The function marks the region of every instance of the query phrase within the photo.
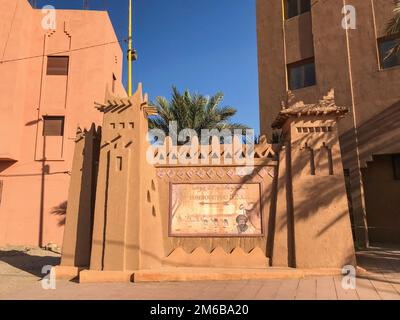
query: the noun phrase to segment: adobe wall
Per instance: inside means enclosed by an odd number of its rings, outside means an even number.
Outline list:
[[[110,105],[101,108],[105,114],[103,126],[98,184],[96,195],[96,204],[90,270],[104,270],[108,271],[149,269],[165,267],[192,266],[221,266],[226,265],[250,267],[255,265],[265,267],[269,265],[266,255],[267,239],[269,224],[269,197],[272,192],[271,184],[274,174],[274,165],[272,160],[269,168],[266,163],[255,170],[253,177],[241,177],[237,175],[235,167],[225,165],[187,166],[162,165],[154,166],[147,160],[148,150],[161,156],[161,150],[152,149],[144,137],[147,133],[147,99],[141,95],[141,85],[134,96],[125,103],[125,108],[110,97]],[[192,185],[208,183],[213,184],[239,184],[244,183],[258,183],[262,189],[260,193],[266,196],[262,200],[263,211],[262,218],[263,235],[258,237],[244,238],[215,237],[211,235],[199,237],[175,237],[170,234],[171,184],[186,183]],[[266,160],[274,152],[266,146],[262,151]],[[170,143],[164,156],[169,159],[173,157]],[[211,154],[206,155],[211,165]]]
[[[257,266],[269,266],[268,248],[271,244],[268,237],[271,232],[271,198],[274,192],[272,183],[276,173],[276,161],[269,159],[265,164],[257,166],[252,174],[244,177],[238,174],[236,166],[220,166],[216,165],[189,167],[179,167],[157,166],[158,198],[162,220],[162,228],[164,252],[163,266],[213,266],[204,262],[199,261],[198,255],[203,255],[203,260],[209,255],[214,256],[218,252],[222,253],[221,260],[226,255],[227,260],[231,254],[236,257],[227,265],[246,267],[254,267],[254,261],[257,260]],[[260,188],[261,199],[257,207],[261,215],[261,235],[253,237],[244,235],[240,237],[226,235],[223,237],[213,236],[212,233],[202,232],[196,236],[196,231],[191,235],[182,235],[178,233],[175,237],[171,225],[171,215],[174,211],[173,205],[172,192],[180,192],[172,190],[174,186],[183,186],[183,190],[192,191],[193,188],[213,188],[216,184],[216,194],[222,193],[221,188],[231,188],[233,198],[238,187],[255,186]],[[206,216],[204,222],[206,226],[213,223],[222,224],[217,211],[215,213],[216,221]],[[187,214],[192,213],[194,217],[197,211],[202,212],[201,208],[194,207],[188,210]],[[223,266],[223,262],[214,257],[213,261],[214,265]],[[232,206],[236,205],[235,210],[240,214],[239,206],[232,200]],[[215,210],[221,210],[225,209],[218,206]],[[238,202],[246,203],[246,198]],[[195,202],[189,201],[188,205]],[[180,197],[185,198],[181,193]],[[180,255],[180,260],[176,257]]]
[[[75,148],[71,180],[69,188],[68,207],[68,212],[75,212],[78,214],[70,214],[65,222],[65,231],[69,236],[69,241],[64,243],[62,259],[61,263],[66,266],[74,266],[76,265],[89,267],[90,263],[90,256],[91,250],[96,191],[99,157],[100,151],[101,129],[92,125],[89,131],[78,129]]]
[[[345,184],[338,137],[337,119],[335,117],[323,116],[319,119],[305,116],[300,119],[289,121],[284,129],[286,141],[291,140],[285,146],[286,159],[290,158],[291,167],[288,184],[290,189],[288,199],[292,202],[289,210],[293,215],[290,223],[293,234],[292,238],[293,254],[292,260],[297,268],[328,267],[354,265],[354,248],[347,196],[345,192]],[[320,127],[320,132],[315,131]]]
[[[62,267],[88,268],[85,277],[97,276],[99,272],[124,272],[124,277],[138,270],[163,270],[180,267],[235,268],[253,268],[266,269],[271,267],[318,268],[340,268],[349,264],[356,265],[338,138],[337,121],[342,115],[342,109],[336,109],[331,95],[315,106],[305,106],[301,104],[301,108],[317,108],[329,104],[327,112],[284,118],[287,114],[282,111],[283,137],[280,145],[269,145],[264,137],[254,148],[253,152],[234,139],[232,145],[219,145],[219,139],[213,138],[210,150],[199,149],[191,155],[185,147],[176,147],[168,137],[162,145],[150,145],[145,137],[148,131],[147,117],[156,114],[156,109],[148,105],[147,96],[142,96],[141,84],[132,98],[119,98],[108,94],[105,103],[97,106],[104,116],[99,153],[99,164],[92,235],[86,230],[77,230],[77,221],[87,218],[89,210],[83,211],[79,209],[89,194],[87,187],[79,189],[78,185],[85,186],[86,173],[76,174],[69,196],[74,203],[68,207],[66,232],[64,238]],[[82,239],[91,238],[91,252],[85,258],[90,260],[90,267],[75,258],[81,247],[87,252],[87,244],[79,245],[76,240],[80,232]],[[78,143],[76,154],[76,168],[92,168],[84,164],[88,156],[86,152],[81,156],[82,141]],[[188,157],[199,162],[182,164],[173,162],[178,156]],[[231,155],[238,155],[242,160],[251,158],[254,162],[231,162]],[[313,165],[310,161],[310,150],[313,155]],[[194,139],[194,146],[198,146],[198,140]],[[89,133],[84,139],[90,139]]]

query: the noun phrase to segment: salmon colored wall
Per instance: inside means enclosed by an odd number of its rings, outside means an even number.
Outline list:
[[[44,16],[40,9],[34,10],[26,0],[0,0],[0,61],[0,117],[0,180],[3,180],[3,193],[0,208],[0,245],[45,245],[51,242],[58,244],[62,243],[63,227],[58,224],[63,217],[52,214],[53,209],[63,204],[67,199],[69,181],[77,126],[89,126],[92,122],[101,124],[101,116],[94,106],[95,101],[103,101],[107,86],[111,89],[113,74],[117,77],[115,94],[127,96],[121,81],[122,75],[123,54],[107,12],[98,11],[56,10],[56,31],[43,30],[41,22]],[[43,126],[42,118],[47,115],[65,116],[64,137],[47,137],[45,145],[42,134]],[[46,76],[47,55],[69,55],[69,76]],[[44,175],[42,175],[44,154],[46,157]],[[42,213],[44,220],[40,227],[40,217]],[[42,231],[42,243],[38,240]]]

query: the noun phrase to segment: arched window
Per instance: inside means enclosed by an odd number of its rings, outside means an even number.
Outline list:
[[[330,148],[325,144],[327,143],[323,143],[323,148],[322,146],[321,151],[323,150],[326,156],[327,161],[328,173],[330,175],[334,175],[333,160],[332,156],[332,152],[331,148]]]
[[[311,175],[315,175],[316,174],[315,167],[315,159],[314,150],[306,144],[305,147],[309,154],[310,172]]]

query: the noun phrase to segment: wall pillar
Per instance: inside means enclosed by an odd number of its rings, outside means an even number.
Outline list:
[[[294,102],[295,98],[289,91],[286,103],[282,103],[282,110],[273,124],[273,128],[282,130],[282,145],[286,146],[282,151],[279,166],[285,165],[285,170],[280,170],[278,178],[285,180],[287,222],[286,220],[288,265],[298,268],[341,268],[347,265],[356,265],[348,202],[338,134],[338,120],[348,112],[347,108],[335,106],[333,90],[316,104],[305,104],[301,101]],[[278,207],[283,201],[283,197],[278,195]]]
[[[90,256],[92,231],[94,208],[95,186],[96,185],[98,152],[101,132],[97,130],[93,124],[91,129],[77,134],[69,194],[62,252],[62,256],[61,265],[72,267],[88,267],[90,263]]]

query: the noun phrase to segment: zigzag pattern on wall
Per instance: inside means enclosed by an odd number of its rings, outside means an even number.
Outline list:
[[[177,178],[184,181],[185,180],[190,181],[194,178],[199,178],[203,180],[218,179],[227,179],[231,180],[236,177],[240,177],[248,176],[248,171],[237,168],[236,169],[232,168],[198,168],[189,167],[176,170],[172,168],[157,168],[157,174],[158,178],[162,179],[166,178],[167,179]],[[269,167],[264,167],[260,169],[253,172],[252,177],[257,175],[262,178],[269,176],[272,180],[275,176],[275,166]]]
[[[261,249],[257,247],[247,253],[239,247],[228,253],[221,247],[217,247],[209,253],[202,247],[198,247],[190,253],[186,252],[183,248],[179,247],[172,252],[168,257],[166,257],[163,263],[165,266],[178,267],[207,267],[211,266],[216,267],[230,267],[243,268],[251,266],[253,268],[265,268],[269,266],[269,260]]]

